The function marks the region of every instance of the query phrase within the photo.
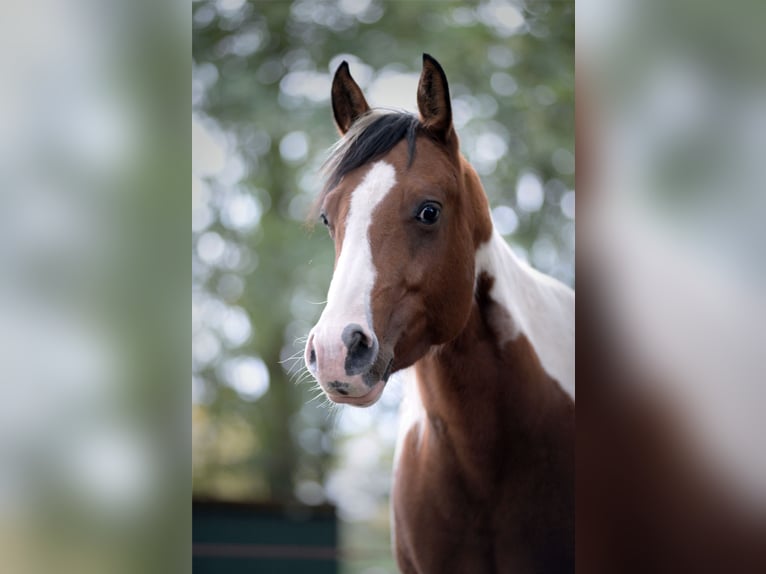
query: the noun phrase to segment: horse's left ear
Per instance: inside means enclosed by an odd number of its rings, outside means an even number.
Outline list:
[[[425,128],[439,139],[446,142],[451,136],[453,131],[451,105],[447,78],[441,66],[431,55],[423,53],[423,67],[418,86],[417,100],[422,122]]]

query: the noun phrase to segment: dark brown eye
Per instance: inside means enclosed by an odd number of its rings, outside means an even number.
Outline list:
[[[431,202],[427,202],[420,207],[416,215],[416,219],[422,223],[429,225],[435,224],[438,220],[441,212],[441,208],[438,204]]]
[[[320,214],[320,219],[325,226],[328,227],[329,227],[329,222],[325,214],[323,213]]]

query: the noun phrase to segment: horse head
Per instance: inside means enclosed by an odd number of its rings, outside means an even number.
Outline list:
[[[431,57],[425,54],[417,94],[419,117],[404,113],[371,109],[344,61],[335,74],[331,95],[335,122],[342,138],[333,149],[326,165],[327,183],[317,203],[321,217],[335,244],[335,268],[323,313],[309,335],[305,351],[305,363],[331,401],[367,407],[378,400],[391,374],[414,364],[432,348],[456,338],[468,320],[473,302],[476,250],[492,233],[488,205],[477,175],[460,154],[458,139],[453,126],[448,83],[442,67]]]

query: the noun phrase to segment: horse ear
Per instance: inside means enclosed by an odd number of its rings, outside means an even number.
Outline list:
[[[422,122],[429,131],[443,141],[447,141],[453,131],[451,105],[447,78],[441,66],[431,55],[423,53],[423,69],[418,85],[417,100]]]
[[[345,134],[357,118],[367,112],[370,108],[361,90],[350,74],[348,63],[344,60],[337,69],[333,81],[331,92],[332,106],[336,125],[341,135]]]

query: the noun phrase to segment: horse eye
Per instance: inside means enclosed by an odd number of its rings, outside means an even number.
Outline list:
[[[434,203],[427,203],[421,206],[416,216],[417,220],[428,225],[433,225],[438,221],[441,211],[440,206]]]
[[[321,212],[320,217],[320,218],[322,222],[325,226],[329,227],[329,222],[325,214]]]

